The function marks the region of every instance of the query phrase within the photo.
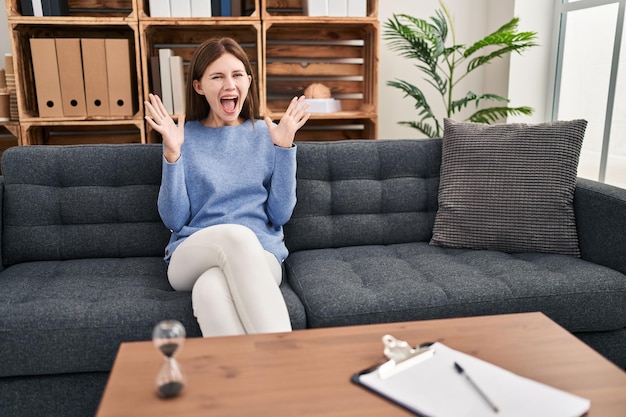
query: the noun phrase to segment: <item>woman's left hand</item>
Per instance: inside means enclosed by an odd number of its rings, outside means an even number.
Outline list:
[[[265,117],[265,121],[268,127],[272,141],[275,145],[280,147],[289,148],[293,145],[295,134],[306,122],[310,118],[310,113],[307,113],[308,103],[304,103],[305,96],[298,97],[294,97],[291,101],[285,113],[277,125],[274,125],[272,121],[269,117]]]

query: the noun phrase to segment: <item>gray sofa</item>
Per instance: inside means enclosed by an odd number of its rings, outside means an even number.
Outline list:
[[[582,258],[560,255],[452,249],[429,245],[438,204],[441,140],[435,139],[300,143],[298,151],[298,202],[290,223],[285,228],[286,242],[292,253],[286,261],[286,279],[281,286],[295,329],[540,310],[620,366],[626,366],[626,190],[580,179],[574,201]],[[190,293],[173,291],[167,282],[162,253],[169,236],[155,209],[161,174],[161,145],[87,145],[83,146],[40,146],[11,148],[3,154],[1,194],[2,221],[0,297],[0,416],[93,416],[120,342],[150,339],[153,326],[162,319],[180,319],[190,337],[201,336],[190,306]]]

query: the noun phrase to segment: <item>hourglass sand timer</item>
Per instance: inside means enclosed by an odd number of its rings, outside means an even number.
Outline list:
[[[166,320],[158,323],[154,328],[152,337],[154,344],[165,357],[165,360],[156,377],[157,391],[159,395],[164,398],[176,397],[183,389],[185,382],[182,372],[178,363],[175,358],[175,354],[180,351],[184,342],[186,333],[183,325],[179,322],[175,320]]]

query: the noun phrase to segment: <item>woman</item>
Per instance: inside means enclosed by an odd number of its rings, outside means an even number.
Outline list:
[[[204,337],[250,333],[285,332],[291,330],[289,315],[279,287],[282,277],[282,263],[288,254],[283,238],[282,226],[289,220],[296,202],[295,190],[296,148],[293,142],[296,131],[304,125],[309,117],[302,97],[293,99],[278,125],[273,124],[271,119],[257,120],[256,89],[249,60],[245,52],[237,42],[229,38],[207,40],[196,50],[189,67],[187,87],[187,123],[184,115],[179,116],[177,125],[168,114],[159,97],[151,94],[146,106],[150,114],[146,120],[163,138],[163,163],[162,182],[158,199],[158,209],[164,224],[173,231],[165,252],[165,260],[168,264],[168,279],[175,290],[192,291],[193,309]]]

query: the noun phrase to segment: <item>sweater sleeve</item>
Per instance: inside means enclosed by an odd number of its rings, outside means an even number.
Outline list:
[[[163,157],[162,180],[158,197],[158,210],[162,220],[166,227],[175,232],[179,232],[185,225],[188,221],[190,216],[190,202],[188,196],[185,178],[184,159],[182,154],[179,159],[174,163],[170,163]]]
[[[275,147],[275,159],[273,172],[270,184],[267,206],[267,214],[269,219],[274,226],[283,226],[290,219],[296,203],[296,154],[297,146],[286,148]]]

